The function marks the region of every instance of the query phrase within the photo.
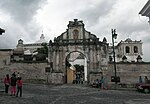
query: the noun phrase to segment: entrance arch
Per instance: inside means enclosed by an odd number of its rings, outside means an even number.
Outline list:
[[[82,82],[87,82],[87,57],[81,52],[77,51],[73,51],[69,53],[66,57],[66,74],[67,72],[66,76],[67,78],[65,79],[67,79],[66,83],[73,83],[73,81],[81,80],[79,81]],[[82,66],[83,66],[83,71],[76,69],[75,65]]]
[[[54,38],[54,41],[50,40],[49,43],[48,61],[50,64],[50,68],[52,69],[52,73],[61,72],[64,74],[64,83],[67,80],[65,76],[67,76],[66,69],[66,59],[70,53],[77,52],[82,53],[86,58],[85,62],[87,67],[87,77],[84,79],[88,81],[86,82],[91,82],[93,79],[94,77],[92,76],[99,73],[103,70],[101,69],[107,69],[108,49],[108,44],[106,39],[104,37],[103,41],[99,41],[99,38],[96,37],[96,35],[92,34],[89,32],[85,30],[84,26],[83,21],[79,21],[76,19],[73,20],[75,21],[69,21],[68,28],[66,31],[56,38]]]

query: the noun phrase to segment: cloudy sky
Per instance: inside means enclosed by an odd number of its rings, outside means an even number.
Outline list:
[[[118,34],[117,42],[124,40],[129,37],[133,40],[143,40],[143,52],[144,54],[143,59],[146,61],[150,61],[150,53],[149,55],[150,50],[149,45],[150,47],[150,26],[148,23],[148,18],[139,15],[139,13],[142,8],[148,0],[0,0],[0,27],[5,29],[7,31],[2,35],[0,37],[0,48],[15,48],[18,40],[23,38],[24,43],[31,43],[39,40],[41,34],[43,30],[43,32],[47,41],[52,40],[58,36],[66,30],[68,22],[76,18],[83,21],[85,25],[86,30],[96,35],[101,41],[105,36],[109,42],[111,42],[111,28],[116,29]]]

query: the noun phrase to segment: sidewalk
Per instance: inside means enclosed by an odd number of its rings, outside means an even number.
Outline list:
[[[133,85],[131,86],[132,85],[128,86],[130,85],[122,86],[117,84],[117,85],[114,83],[112,83],[108,85],[108,89],[111,90],[123,90],[132,91],[136,91],[137,90]]]
[[[118,88],[115,90],[123,90],[132,91],[136,91],[138,89],[134,88]]]
[[[4,92],[5,86],[4,88],[4,84],[0,82],[0,93],[3,92]]]
[[[130,100],[122,104],[150,104],[150,99],[132,99],[134,100]]]

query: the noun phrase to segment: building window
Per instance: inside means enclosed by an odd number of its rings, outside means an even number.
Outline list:
[[[130,53],[130,49],[127,45],[126,47],[125,50],[126,48],[126,53]]]
[[[134,46],[134,53],[138,53],[138,47],[136,46]]]

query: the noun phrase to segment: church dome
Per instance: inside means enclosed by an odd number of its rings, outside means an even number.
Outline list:
[[[47,43],[47,41],[45,39],[44,34],[41,34],[40,40],[36,41],[36,43]]]

